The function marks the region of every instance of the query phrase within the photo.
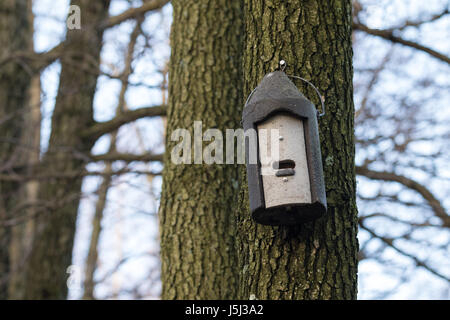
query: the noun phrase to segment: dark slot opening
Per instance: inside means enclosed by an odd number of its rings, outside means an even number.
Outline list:
[[[273,169],[294,169],[295,167],[295,161],[288,159],[286,160],[277,161],[273,162]]]

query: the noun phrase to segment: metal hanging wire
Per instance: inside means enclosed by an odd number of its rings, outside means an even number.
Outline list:
[[[317,111],[318,118],[324,116],[326,112],[325,107],[324,99],[319,90],[309,81],[299,76],[285,74],[289,77],[301,80],[305,82],[313,88],[317,94],[320,100],[321,104],[321,112]],[[286,67],[286,63],[283,59],[279,62],[280,70],[284,72],[284,71]],[[252,91],[249,95],[245,103],[245,107],[247,105],[250,99],[256,90],[258,88],[256,88],[252,90]]]
[[[301,80],[305,82],[313,88],[317,94],[320,100],[321,104],[321,112],[318,111],[318,117],[321,117],[325,115],[325,108],[324,97],[321,95],[319,90],[309,81],[304,78],[300,77],[301,76],[289,75],[287,74],[288,77],[297,79]],[[286,68],[286,64],[285,60],[280,60],[279,64],[280,70],[284,72],[285,68]]]
[[[325,105],[323,96],[322,96],[317,88],[309,81],[301,77],[292,75],[287,75],[288,77],[293,78],[299,79],[305,82],[311,86],[314,89],[318,96],[320,100],[321,104],[321,112],[318,111],[318,117],[320,117],[324,116],[326,111],[325,109]]]

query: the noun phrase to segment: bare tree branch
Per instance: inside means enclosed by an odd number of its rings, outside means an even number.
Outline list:
[[[34,51],[22,52],[13,52],[6,55],[0,59],[0,67],[8,63],[16,61],[24,63],[30,67],[34,72],[40,71],[48,66],[61,57],[62,54],[65,48],[65,40],[48,51],[40,53],[32,52]]]
[[[405,21],[402,25],[395,27],[390,28],[385,30],[393,31],[396,30],[402,30],[408,27],[417,27],[424,24],[433,22],[439,19],[448,14],[449,14],[449,10],[447,8],[442,11],[442,12],[435,14],[430,17],[426,19],[413,21],[409,20]]]
[[[157,161],[162,162],[163,160],[163,154],[147,154],[139,155],[114,152],[104,154],[100,155],[92,155],[91,158],[94,161],[110,161],[108,162],[117,161],[121,161],[130,162],[137,161],[146,162]]]
[[[48,51],[42,53],[28,52],[15,52],[5,56],[0,59],[0,67],[5,64],[17,60],[25,60],[34,70],[39,71],[43,69],[61,57],[66,45],[66,41],[63,41]],[[131,8],[116,16],[109,17],[107,20],[100,24],[100,27],[104,29],[113,27],[123,22],[137,17],[151,11],[160,9],[170,1],[168,0],[152,0],[147,2],[146,2],[139,7]]]
[[[162,105],[158,106],[146,107],[133,110],[125,111],[111,120],[104,122],[97,123],[95,124],[87,130],[81,133],[84,137],[96,140],[103,135],[111,132],[118,129],[123,125],[136,120],[147,117],[163,116],[166,115],[167,106]]]
[[[92,222],[92,230],[87,257],[85,264],[85,273],[83,299],[94,299],[94,287],[95,289],[94,275],[97,265],[100,235],[102,231],[102,221],[107,203],[107,197],[112,180],[111,174],[113,170],[112,162],[108,161],[105,166],[103,180],[98,189],[98,198],[96,203],[94,216]],[[144,17],[140,15],[130,36],[130,40],[128,46],[124,59],[125,65],[120,77],[121,83],[121,89],[119,94],[118,105],[116,109],[116,115],[121,115],[125,108],[125,95],[128,88],[128,80],[133,71],[132,64],[136,43],[141,31],[141,27]],[[110,135],[111,140],[109,148],[108,155],[117,153],[116,147],[118,130],[114,130]]]
[[[431,207],[436,216],[441,219],[444,227],[450,228],[450,217],[438,199],[434,196],[430,190],[423,185],[411,179],[394,173],[388,172],[377,171],[371,170],[366,167],[356,166],[356,173],[371,179],[378,180],[397,182],[419,193],[428,203]]]
[[[394,244],[395,239],[386,237],[379,235],[362,223],[360,222],[359,224],[361,228],[367,231],[372,237],[380,239],[384,244],[392,248],[399,253],[413,260],[417,266],[418,266],[422,267],[438,277],[447,281],[450,281],[450,278],[447,277],[436,270],[432,268],[425,262],[419,259],[415,256],[401,249]]]
[[[24,182],[32,180],[40,181],[47,180],[72,179],[77,177],[96,176],[114,175],[133,174],[139,174],[151,176],[161,176],[161,171],[136,170],[127,168],[124,168],[113,172],[107,175],[104,171],[71,171],[50,173],[40,174],[26,174],[22,175],[4,174],[0,174],[0,181],[9,181]]]
[[[366,88],[362,99],[361,102],[360,108],[355,112],[355,118],[358,118],[359,116],[364,110],[366,106],[373,88],[377,82],[381,73],[384,69],[386,65],[389,61],[393,51],[393,46],[392,46],[381,62],[379,66],[373,71],[371,78]]]
[[[109,17],[101,26],[103,28],[110,28],[130,19],[135,18],[140,15],[142,15],[150,11],[160,9],[170,1],[168,0],[153,0],[146,2],[139,7],[129,9],[122,13],[116,16]]]
[[[359,219],[361,222],[367,220],[371,218],[376,218],[380,217],[388,219],[394,222],[396,222],[411,226],[412,227],[433,227],[440,228],[443,226],[429,223],[430,222],[418,223],[417,223],[400,219],[396,217],[384,213],[378,212],[370,214],[367,215],[361,216],[360,215]]]
[[[111,269],[99,279],[94,282],[98,283],[102,283],[104,282],[110,277],[114,274],[126,263],[131,259],[135,259],[143,257],[152,256],[156,255],[155,254],[151,252],[144,252],[135,255],[129,256],[123,258]]]
[[[447,56],[432,49],[412,41],[404,39],[398,36],[394,35],[393,31],[388,29],[384,30],[380,29],[372,29],[363,24],[358,22],[354,22],[352,27],[356,30],[362,31],[368,34],[380,37],[387,40],[391,41],[394,43],[398,43],[424,52],[450,65],[450,57]]]
[[[37,60],[34,65],[37,70],[41,70],[45,68],[61,57],[61,56],[64,51],[66,42],[64,41],[63,41],[48,51],[41,53],[37,54],[35,58],[35,60]]]

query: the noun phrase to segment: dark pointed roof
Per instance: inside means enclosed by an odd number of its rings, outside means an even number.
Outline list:
[[[249,100],[247,104],[252,104],[262,100],[277,100],[289,98],[305,98],[295,85],[288,77],[284,72],[280,71],[273,71],[275,72],[268,73],[262,80],[253,93]]]

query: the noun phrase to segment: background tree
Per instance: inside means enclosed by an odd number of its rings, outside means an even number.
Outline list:
[[[2,122],[0,129],[1,140],[0,145],[0,153],[1,171],[11,173],[15,164],[25,165],[27,157],[24,148],[17,148],[16,145],[21,143],[26,135],[25,131],[26,125],[30,125],[31,105],[30,94],[32,78],[35,71],[29,66],[23,63],[10,63],[3,65],[0,75],[0,118]],[[33,46],[32,39],[33,29],[31,15],[31,1],[26,0],[16,1],[3,1],[0,5],[0,44],[3,48],[7,48],[6,55],[12,54],[16,52],[26,52],[32,50]],[[19,257],[24,248],[18,235],[25,230],[25,225],[14,228],[0,228],[0,298],[7,298],[8,280],[4,275],[8,274],[13,278]],[[19,194],[26,192],[24,186],[15,181],[1,181],[0,186],[0,216],[3,221],[8,220],[14,217],[13,212],[19,202]]]
[[[241,66],[242,46],[242,9],[239,1],[220,0],[202,1],[172,1],[174,19],[171,34],[171,56],[169,74],[169,101],[166,146],[160,216],[163,299],[227,299],[236,297],[237,279],[234,245],[235,224],[234,207],[237,197],[237,188],[239,172],[236,164],[196,164],[198,158],[203,159],[202,154],[195,154],[195,145],[192,150],[191,164],[174,164],[170,157],[172,148],[179,142],[171,140],[173,132],[178,128],[189,129],[194,144],[194,121],[202,121],[204,129],[216,128],[224,132],[228,128],[236,128],[240,121],[242,94],[242,70]]]
[[[97,139],[104,134],[115,130],[124,124],[146,116],[163,115],[166,109],[162,107],[141,109],[137,112],[129,111],[105,123],[96,123],[93,118],[93,104],[99,70],[99,62],[104,30],[122,22],[163,6],[168,1],[149,1],[118,16],[109,17],[109,1],[93,2],[79,0],[70,3],[79,7],[83,13],[84,21],[82,30],[69,30],[64,41],[48,52],[41,54],[33,53],[31,44],[32,33],[28,31],[32,22],[30,15],[31,1],[21,1],[17,4],[6,3],[4,12],[9,22],[15,13],[22,15],[5,34],[10,37],[14,33],[23,33],[24,42],[3,57],[3,65],[7,68],[19,68],[19,75],[26,66],[31,70],[23,78],[30,83],[32,74],[56,59],[60,59],[61,69],[58,92],[52,116],[50,141],[45,154],[38,163],[34,163],[30,171],[15,178],[21,182],[26,181],[28,177],[36,178],[36,173],[44,178],[39,184],[37,199],[31,205],[24,196],[25,204],[13,207],[8,205],[4,211],[11,217],[5,216],[7,221],[16,218],[10,214],[15,211],[19,212],[30,205],[35,206],[35,229],[32,244],[21,272],[23,287],[18,286],[14,281],[5,285],[3,292],[9,291],[8,297],[34,299],[65,298],[67,291],[67,279],[66,268],[70,265],[82,180],[86,164],[93,160],[90,156],[90,151]],[[8,99],[2,114],[6,120],[11,116],[16,122],[24,115],[12,117],[15,107],[24,105],[23,109],[18,109],[19,113],[32,112],[24,107],[28,97],[28,87],[15,87],[16,93],[11,96],[16,100]],[[24,147],[28,141],[21,140],[21,136],[33,137],[20,131],[24,126],[19,123],[12,123],[12,133],[4,135],[17,141],[7,141],[3,144],[10,149],[19,141]],[[5,254],[5,270],[12,270],[10,264],[18,250],[10,240],[11,230],[5,229],[5,242],[12,248],[9,254]],[[127,157],[113,153],[108,155],[110,161]],[[16,160],[12,167],[16,170],[22,170],[23,164]],[[6,283],[15,278],[10,272],[7,276]],[[4,80],[10,82],[17,74],[12,74]],[[1,193],[10,202],[11,196],[7,192]],[[19,94],[23,102],[18,101]]]

